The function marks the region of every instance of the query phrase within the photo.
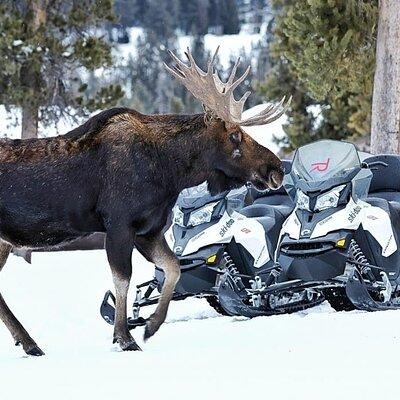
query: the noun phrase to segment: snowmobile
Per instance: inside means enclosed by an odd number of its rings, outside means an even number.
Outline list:
[[[245,186],[238,189],[212,196],[208,193],[206,183],[197,187],[186,189],[180,194],[172,212],[170,227],[165,231],[165,237],[170,247],[179,258],[181,269],[181,277],[176,287],[173,300],[180,300],[193,296],[206,298],[209,304],[218,312],[225,315],[235,314],[226,305],[230,301],[225,298],[230,295],[228,291],[220,289],[220,284],[228,279],[233,279],[236,285],[240,285],[241,295],[246,297],[246,308],[251,307],[250,313],[242,310],[241,314],[251,316],[295,311],[316,305],[324,299],[320,294],[308,294],[306,290],[301,296],[293,296],[286,304],[271,311],[270,307],[260,303],[253,305],[251,291],[246,288],[259,288],[261,281],[274,266],[273,256],[282,224],[295,206],[283,188],[273,191],[260,192],[250,186]],[[164,279],[164,272],[156,266],[154,278],[137,286],[136,297],[132,307],[133,315],[127,322],[130,328],[145,324],[145,320],[139,316],[139,311],[143,307],[157,303],[159,295],[153,295],[156,289],[160,293]],[[105,294],[100,310],[102,317],[110,324],[114,324],[115,304],[115,296],[109,291]],[[284,161],[285,169],[290,169],[290,162]]]
[[[380,155],[367,158],[361,163],[356,147],[351,143],[327,140],[322,140],[299,148],[295,154],[290,173],[285,175],[284,186],[296,206],[283,224],[280,232],[274,259],[273,277],[261,280],[258,290],[252,292],[254,299],[252,303],[259,305],[267,298],[272,309],[292,296],[315,292],[324,297],[337,310],[350,310],[355,308],[370,311],[400,308],[400,253],[398,249],[400,229],[400,157],[395,155]],[[226,277],[228,296],[221,296],[221,303],[230,314],[243,314],[243,305],[246,301],[233,275]],[[221,282],[220,291],[225,288]]]

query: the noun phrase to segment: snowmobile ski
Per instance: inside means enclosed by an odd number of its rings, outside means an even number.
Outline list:
[[[321,304],[325,299],[321,292],[307,290],[308,284],[299,280],[274,284],[266,288],[260,278],[256,277],[254,281],[251,281],[252,289],[247,289],[241,280],[228,272],[221,277],[218,293],[219,302],[223,309],[230,315],[244,316],[250,318],[260,316],[278,315],[280,314],[297,312]]]
[[[375,288],[374,292],[376,296],[376,300],[372,297],[369,289],[360,272],[355,266],[350,273],[346,287],[346,293],[348,297],[357,309],[368,311],[378,311],[394,309],[400,309],[400,298],[391,296],[388,300],[379,301],[378,297],[385,297],[385,290],[391,292],[391,285],[389,291],[388,288],[389,282],[384,280],[385,289],[379,291]]]

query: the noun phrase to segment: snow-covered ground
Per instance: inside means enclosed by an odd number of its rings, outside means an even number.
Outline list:
[[[138,328],[133,333],[144,352],[122,353],[112,343],[112,328],[99,317],[99,304],[106,289],[111,288],[111,278],[103,251],[34,254],[32,266],[12,255],[0,276],[0,290],[10,306],[45,352],[46,356],[39,358],[26,357],[20,347],[14,347],[8,330],[0,323],[0,396],[2,400],[92,399],[96,400],[125,398],[172,399],[340,399],[396,399],[400,352],[400,337],[398,331],[400,312],[392,311],[373,313],[358,312],[336,313],[326,303],[313,310],[290,315],[249,319],[218,316],[202,299],[189,299],[172,304],[167,321],[156,335],[146,343],[142,343],[143,328]],[[134,252],[134,283],[152,277],[152,267]]]

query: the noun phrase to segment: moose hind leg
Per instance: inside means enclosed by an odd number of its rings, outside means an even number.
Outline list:
[[[38,346],[15,316],[7,305],[0,292],[0,318],[6,326],[14,339],[16,345],[22,345],[25,352],[29,355],[36,356],[41,356],[45,354]],[[0,240],[0,272],[5,264],[12,247],[11,245],[5,242]]]
[[[149,318],[146,324],[144,338],[146,340],[155,334],[165,320],[170,302],[173,296],[175,287],[180,277],[180,266],[178,260],[167,244],[162,233],[150,239],[142,237],[137,241],[138,249],[141,252],[158,266],[162,268],[165,274],[165,278],[156,310]]]
[[[123,351],[132,351],[141,350],[129,332],[127,324],[127,297],[132,270],[131,258],[133,247],[133,233],[129,227],[124,230],[120,230],[113,232],[107,232],[106,243],[106,249],[115,287],[116,295],[116,312],[114,326],[114,334],[113,343],[118,343]]]

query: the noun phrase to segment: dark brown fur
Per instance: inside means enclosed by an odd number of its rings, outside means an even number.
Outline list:
[[[123,350],[139,350],[127,328],[126,321],[126,298],[132,270],[131,255],[134,246],[148,259],[164,269],[166,278],[161,298],[155,313],[150,317],[145,330],[145,339],[154,334],[163,322],[180,272],[179,263],[165,242],[162,231],[169,213],[181,190],[207,180],[212,193],[242,185],[249,180],[262,187],[280,185],[283,176],[281,162],[274,154],[261,146],[243,132],[239,126],[226,124],[217,118],[207,120],[203,114],[189,116],[167,115],[144,115],[130,109],[118,108],[105,111],[90,119],[86,123],[63,136],[43,139],[17,140],[4,139],[0,141],[0,259],[0,270],[7,257],[10,246],[35,247],[49,247],[100,231],[107,234],[106,249],[116,289],[116,319],[114,331],[114,341],[118,342]],[[0,317],[9,329],[15,340],[28,354],[39,355],[43,353],[11,312],[0,294]]]

